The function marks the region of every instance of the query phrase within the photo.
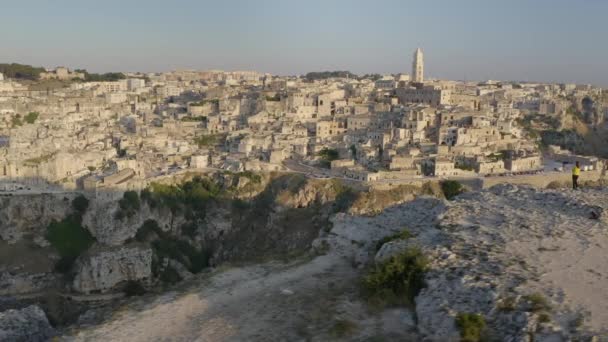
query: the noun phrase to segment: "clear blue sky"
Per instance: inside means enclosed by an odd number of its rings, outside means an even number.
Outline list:
[[[18,62],[51,67],[59,65],[96,71],[165,71],[177,68],[255,70],[280,74],[294,74],[324,70],[348,70],[358,73],[380,73],[409,72],[413,50],[419,45],[425,53],[427,75],[433,77],[476,80],[487,79],[530,80],[587,83],[608,85],[608,0],[359,0],[36,0],[4,0],[0,8],[0,62]]]

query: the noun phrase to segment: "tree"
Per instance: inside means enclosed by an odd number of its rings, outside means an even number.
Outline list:
[[[324,148],[320,151],[319,151],[317,155],[326,161],[331,162],[331,161],[339,159],[339,154],[337,150],[335,149]]]
[[[0,64],[0,73],[4,74],[5,77],[10,78],[31,80],[35,80],[39,79],[41,73],[46,71],[45,69],[40,67],[33,67],[33,66],[14,63],[10,64]]]

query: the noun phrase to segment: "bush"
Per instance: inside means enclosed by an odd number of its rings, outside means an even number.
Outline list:
[[[331,161],[339,159],[339,154],[337,150],[333,149],[324,148],[320,151],[319,151],[317,155],[327,162],[331,162]]]
[[[54,271],[59,273],[66,274],[71,270],[73,265],[75,262],[76,258],[71,256],[69,257],[62,257],[55,263],[54,267]]]
[[[37,119],[39,117],[39,113],[37,112],[29,112],[28,114],[24,116],[24,121],[29,124],[33,124]]]
[[[524,297],[525,300],[529,302],[531,311],[536,312],[543,311],[547,311],[551,310],[551,306],[548,301],[542,294],[538,293],[533,293],[535,294],[528,295]]]
[[[556,180],[557,181],[552,181],[545,187],[548,189],[559,189],[567,187],[567,185],[566,184]]]
[[[140,296],[146,293],[146,290],[144,286],[139,281],[135,281],[131,280],[126,283],[123,289],[123,291],[127,297],[136,296]]]
[[[60,222],[54,221],[51,222],[47,229],[47,239],[51,244],[59,253],[62,258],[67,258],[62,262],[67,264],[70,258],[75,260],[78,256],[89,248],[95,241],[95,240],[88,230],[81,226],[81,218],[72,214]]]
[[[376,245],[376,251],[380,250],[381,247],[385,244],[391,241],[398,240],[406,240],[412,237],[412,235],[409,230],[405,229],[404,230],[398,233],[388,236],[385,237],[378,241]]]
[[[461,342],[478,342],[482,340],[482,334],[486,326],[485,320],[482,316],[478,314],[466,313],[459,313],[456,318],[456,324],[459,329],[461,337]]]
[[[428,268],[428,262],[419,249],[415,248],[409,248],[401,254],[394,256],[375,267],[363,280],[363,284],[364,294],[370,304],[380,307],[399,305],[414,305],[414,299],[425,286],[424,276]]]
[[[461,183],[451,180],[447,180],[442,182],[441,183],[441,187],[443,192],[446,199],[451,200],[456,196],[464,192],[464,188]]]
[[[140,208],[140,201],[138,193],[134,191],[127,191],[123,193],[123,198],[119,200],[119,211],[116,212],[115,219],[121,219],[126,216],[126,217],[130,217],[134,215]]]
[[[178,283],[178,282],[182,280],[182,279],[178,272],[173,268],[169,266],[166,266],[160,275],[160,280],[165,283],[172,284]]]
[[[198,145],[200,147],[199,148],[216,145],[218,142],[218,137],[215,135],[202,135],[194,139],[194,143]]]
[[[171,237],[165,237],[161,239],[153,241],[152,246],[156,256],[160,259],[167,258],[175,260],[181,263],[192,273],[198,273],[209,266],[209,254],[203,250],[199,250],[188,243],[188,242]]]
[[[357,325],[351,321],[347,320],[337,320],[329,332],[333,338],[344,338],[353,335],[357,329]]]
[[[146,241],[149,236],[153,233],[157,234],[158,236],[162,236],[162,231],[158,224],[155,220],[149,219],[147,219],[137,231],[135,237],[136,241],[142,242]]]
[[[72,200],[72,207],[75,211],[81,215],[85,213],[87,209],[89,204],[89,200],[83,195],[78,196]]]

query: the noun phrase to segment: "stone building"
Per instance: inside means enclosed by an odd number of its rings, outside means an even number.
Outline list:
[[[413,56],[412,69],[412,82],[419,83],[425,82],[424,81],[424,59],[422,50],[418,47]]]

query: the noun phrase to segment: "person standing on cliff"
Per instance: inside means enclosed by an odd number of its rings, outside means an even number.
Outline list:
[[[572,175],[573,189],[578,189],[578,179],[580,175],[580,166],[578,161],[576,161],[575,165],[572,170]]]

